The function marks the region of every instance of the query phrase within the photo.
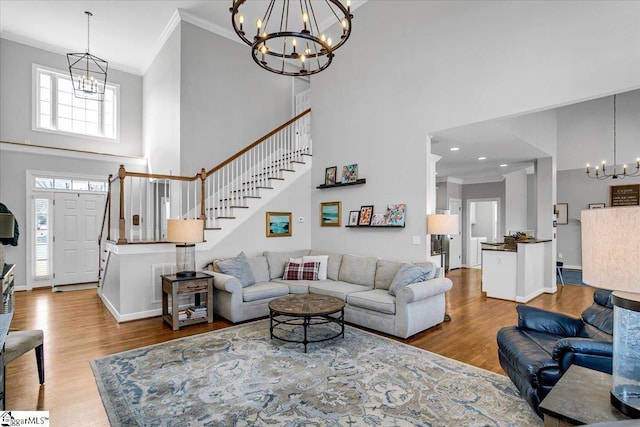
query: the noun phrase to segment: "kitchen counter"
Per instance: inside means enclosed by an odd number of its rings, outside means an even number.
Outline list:
[[[482,243],[482,250],[503,251],[517,252],[517,244],[532,244],[550,242],[550,239],[539,239],[531,238],[533,239],[519,240],[515,242],[516,245],[514,249],[513,244],[501,243]]]

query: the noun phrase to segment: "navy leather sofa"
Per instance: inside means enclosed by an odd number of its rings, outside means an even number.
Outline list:
[[[497,335],[499,363],[531,407],[542,417],[538,405],[572,364],[608,373],[612,372],[613,307],[611,303],[611,291],[597,290],[594,293],[594,303],[582,312],[581,319],[566,315],[523,305],[517,306],[518,318],[518,326],[503,327]]]

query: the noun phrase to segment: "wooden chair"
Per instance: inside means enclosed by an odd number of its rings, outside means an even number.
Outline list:
[[[9,363],[30,350],[35,348],[35,353],[39,379],[40,384],[44,384],[44,362],[43,339],[43,330],[10,330],[6,338],[5,343],[4,362],[5,366]]]

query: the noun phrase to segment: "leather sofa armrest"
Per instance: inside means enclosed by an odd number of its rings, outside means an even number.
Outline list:
[[[238,292],[242,292],[242,287],[240,282],[237,278],[233,276],[220,273],[214,273],[214,287],[218,290],[227,292],[231,293]]]
[[[566,337],[574,337],[578,336],[583,327],[583,323],[581,319],[575,318],[562,313],[553,312],[534,307],[522,305],[516,307],[518,314],[518,327],[521,329],[532,330],[551,334]]]
[[[554,360],[558,361],[563,371],[567,370],[571,364],[577,364],[582,366],[600,371],[611,373],[611,369],[613,349],[613,343],[606,341],[599,341],[588,338],[583,338],[573,337],[571,338],[565,338],[558,340],[553,349],[552,355]]]
[[[398,292],[396,298],[396,302],[405,304],[429,298],[435,295],[441,294],[450,290],[452,286],[452,281],[447,278],[436,278],[408,285],[401,288]]]

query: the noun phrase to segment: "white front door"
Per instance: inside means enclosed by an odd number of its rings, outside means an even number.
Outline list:
[[[98,280],[99,257],[98,250],[98,238],[104,205],[104,195],[99,194],[65,193],[55,193],[54,200],[54,267],[53,286],[78,283],[94,282]]]
[[[450,235],[449,248],[449,269],[461,268],[462,264],[461,258],[462,250],[462,201],[459,199],[449,199],[449,208],[450,214],[458,215],[459,229],[458,234],[454,234]]]

